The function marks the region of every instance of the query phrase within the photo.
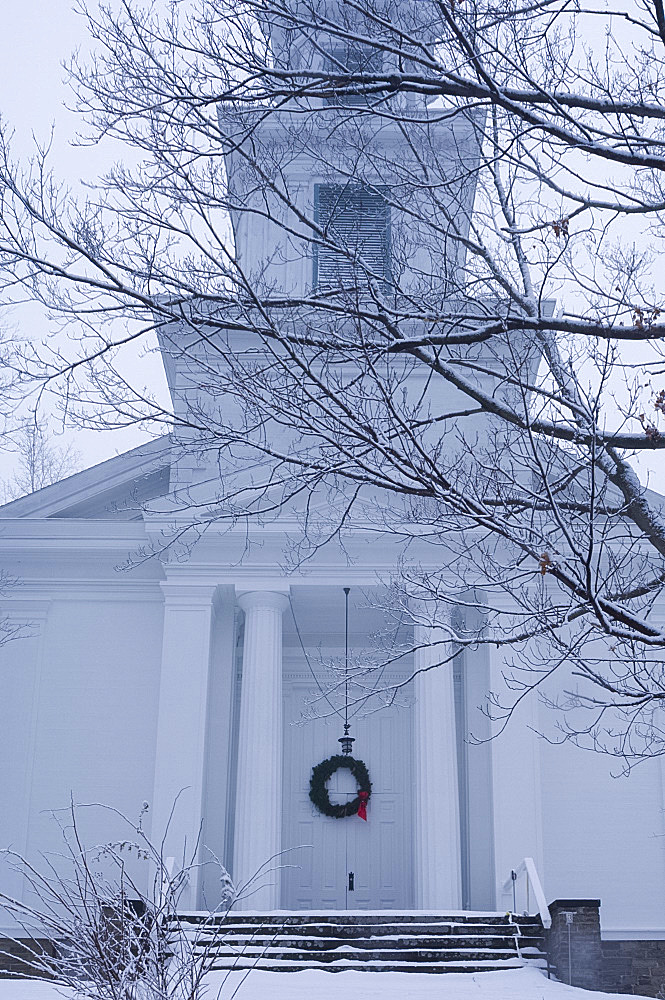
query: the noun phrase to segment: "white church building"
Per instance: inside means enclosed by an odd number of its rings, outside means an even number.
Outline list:
[[[206,534],[183,563],[149,559],[128,570],[119,568],[165,527],[139,507],[169,489],[171,452],[168,440],[158,440],[5,506],[0,529],[3,568],[19,580],[4,602],[4,614],[24,632],[0,650],[3,685],[0,734],[4,777],[0,843],[33,858],[57,848],[57,833],[47,813],[75,801],[108,803],[135,817],[147,800],[154,834],[160,836],[179,792],[171,825],[169,853],[177,857],[198,839],[227,865],[236,881],[246,880],[269,859],[287,851],[285,866],[246,904],[253,909],[507,909],[504,885],[523,857],[533,857],[548,897],[600,897],[604,936],[648,938],[665,935],[665,774],[661,758],[640,765],[627,779],[612,778],[610,760],[566,746],[554,746],[539,738],[541,705],[533,698],[496,740],[475,745],[467,737],[482,735],[484,697],[501,675],[504,651],[486,647],[418,677],[389,708],[353,717],[354,755],[365,761],[373,784],[367,820],[326,818],[308,800],[312,766],[339,751],[340,716],[322,710],[303,723],[303,712],[325,683],[317,674],[323,657],[344,655],[344,590],[350,586],[350,646],[363,649],[381,621],[370,597],[393,568],[390,547],[359,537],[352,566],[325,551],[305,576],[285,576],[279,569],[285,534],[293,525],[259,528],[260,542],[244,560],[247,528]],[[206,885],[204,865],[199,883],[192,879],[187,904],[193,908],[215,908],[217,885]],[[425,647],[383,679],[385,685],[428,661]],[[343,774],[336,801],[351,791]],[[353,895],[348,892],[348,871],[356,873]]]
[[[199,841],[201,862],[210,850],[242,884],[272,858],[277,866],[243,905],[252,910],[505,910],[512,905],[510,874],[526,856],[533,859],[548,898],[600,898],[604,937],[626,940],[665,937],[665,761],[645,761],[627,778],[613,778],[611,759],[541,739],[549,710],[534,697],[525,701],[501,735],[490,741],[490,723],[481,710],[488,692],[500,686],[508,654],[503,648],[484,646],[461,653],[452,663],[415,676],[389,706],[376,710],[380,690],[403,680],[441,655],[428,649],[426,630],[413,637],[416,651],[384,667],[369,712],[356,700],[350,712],[354,756],[365,761],[373,785],[366,819],[325,817],[308,798],[312,767],[339,751],[340,701],[328,702],[329,661],[343,662],[345,646],[345,592],[350,587],[348,645],[356,657],[372,647],[372,636],[385,626],[381,595],[395,571],[400,547],[368,528],[346,538],[346,551],[324,546],[303,570],[284,570],[283,552],[301,528],[288,510],[268,523],[211,524],[188,552],[139,558],[160,547],[174,523],[168,500],[174,488],[205,478],[192,455],[165,436],[0,508],[0,564],[13,583],[4,594],[2,613],[22,634],[0,648],[0,753],[2,780],[0,848],[10,847],[32,860],[57,849],[57,833],[48,814],[71,801],[107,803],[134,817],[149,802],[148,819],[155,839],[168,827],[166,853],[177,859]],[[259,245],[268,260],[279,233],[250,216],[234,220],[239,255],[249,257]],[[204,863],[190,878],[184,906],[210,910],[220,903],[218,883]],[[295,158],[292,164],[308,202],[324,199],[326,183]],[[176,406],[187,406],[184,371],[165,350],[165,370]],[[338,803],[356,795],[356,781],[339,770],[329,786]],[[309,280],[304,265],[283,254],[283,285]],[[5,870],[3,890],[20,895],[24,888]]]

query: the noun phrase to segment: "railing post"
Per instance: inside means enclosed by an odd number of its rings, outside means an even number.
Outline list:
[[[533,892],[535,905],[541,918],[544,930],[549,929],[552,921],[541,882],[532,857],[525,857],[516,870],[511,870],[510,877],[502,886],[502,893],[507,895],[512,887],[513,907],[513,912],[517,912],[516,893],[516,885],[518,877],[524,873],[527,883],[526,893],[527,911],[531,909],[530,896]]]

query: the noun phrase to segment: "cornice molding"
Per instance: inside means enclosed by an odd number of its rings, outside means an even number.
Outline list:
[[[247,566],[217,562],[207,565],[199,563],[184,563],[177,566],[164,565],[168,578],[175,579],[179,576],[186,578],[189,572],[200,581],[207,580],[221,584],[235,586],[237,591],[271,590],[277,592],[288,592],[292,586],[345,586],[348,582],[355,586],[374,587],[386,586],[390,580],[390,571],[394,572],[394,564],[386,565],[384,575],[375,567],[361,566],[348,567],[346,563],[340,561],[339,565],[317,567],[301,574],[295,573],[275,576],[280,566],[277,559]]]
[[[77,519],[27,518],[0,518],[0,551],[42,551],[46,548],[58,550],[117,550],[145,545],[148,539],[142,522],[96,521]]]
[[[18,608],[22,603],[33,605],[40,602],[50,605],[55,602],[67,601],[90,602],[164,602],[159,580],[147,581],[137,581],[118,579],[101,580],[97,579],[84,579],[78,580],[54,578],[22,582],[17,588],[15,596],[10,595],[0,602],[0,606],[8,613],[9,609]]]

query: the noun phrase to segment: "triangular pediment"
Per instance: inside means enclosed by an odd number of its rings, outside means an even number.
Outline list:
[[[141,518],[143,505],[149,501],[168,494],[171,458],[171,438],[166,435],[0,507],[0,518],[71,518],[97,520],[136,520]]]

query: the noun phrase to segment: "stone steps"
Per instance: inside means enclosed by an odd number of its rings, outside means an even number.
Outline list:
[[[498,938],[512,938],[515,932],[513,923],[501,926],[479,925],[475,926],[463,925],[458,926],[442,924],[409,924],[393,923],[384,925],[372,924],[335,924],[269,925],[264,923],[250,924],[237,924],[228,919],[218,924],[210,924],[201,928],[202,932],[215,933],[218,927],[223,927],[225,932],[249,935],[256,933],[258,929],[266,936],[273,934],[280,934],[284,936],[333,937],[345,936],[358,938],[367,936],[384,937],[404,936],[419,937],[430,935],[437,937],[441,935],[463,937],[479,936]],[[520,926],[521,934],[528,935],[528,928]],[[533,928],[536,936],[540,933],[540,928]]]
[[[323,951],[338,949],[342,947],[353,947],[357,949],[380,950],[411,947],[440,949],[442,945],[442,937],[425,937],[405,935],[382,937],[358,938],[345,936],[335,937],[311,937],[276,934],[272,935],[225,935],[224,940],[233,942],[234,946],[253,947],[292,947],[296,944],[300,950]],[[480,937],[462,937],[458,936],[446,941],[449,950],[462,951],[509,951],[515,954],[515,945],[513,936],[492,938]],[[219,940],[219,935],[199,935],[200,942]],[[524,939],[519,939],[522,949]]]
[[[405,913],[385,909],[374,914],[371,910],[339,910],[320,912],[313,910],[302,910],[297,913],[277,910],[273,913],[234,912],[213,914],[204,911],[180,911],[179,919],[192,923],[229,926],[294,927],[324,926],[337,927],[365,927],[375,924],[381,927],[402,927],[414,924],[426,927],[441,927],[446,925],[463,928],[466,923],[475,926],[494,926],[500,929],[513,925],[508,923],[505,913],[476,913],[463,911],[459,913],[427,913],[423,911],[413,911]],[[514,915],[521,928],[541,926],[539,917]]]
[[[400,963],[396,962],[385,963],[364,961],[342,960],[326,965],[309,961],[297,960],[286,962],[279,962],[262,959],[251,961],[240,958],[229,964],[214,964],[209,967],[210,971],[242,971],[255,969],[270,972],[296,972],[313,969],[332,973],[346,971],[373,972],[400,972],[428,974],[455,973],[474,973],[496,971],[522,967],[524,963],[515,959],[501,963],[494,962],[478,963],[452,963],[448,962],[420,964],[409,962]]]
[[[184,926],[195,950],[210,970],[248,969],[255,968],[265,971],[297,971],[301,969],[376,971],[405,971],[438,973],[492,971],[522,967],[526,960],[543,965],[542,926],[538,917],[520,917],[514,922],[506,914],[353,913],[320,914],[305,912],[297,914],[229,914],[225,916],[197,913],[179,915],[179,924]]]

